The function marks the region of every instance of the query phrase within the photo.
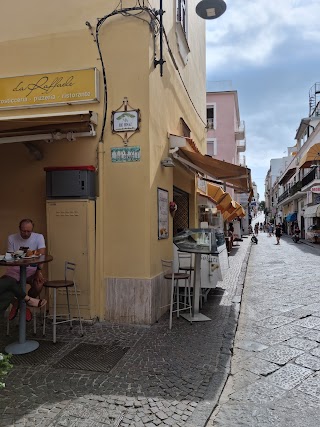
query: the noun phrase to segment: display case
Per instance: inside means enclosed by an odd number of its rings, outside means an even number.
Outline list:
[[[185,252],[205,254],[216,254],[219,252],[218,247],[224,244],[225,242],[223,233],[219,232],[212,228],[207,228],[203,229],[199,228],[200,229],[187,229],[177,234],[173,239],[174,244],[178,247],[179,251]]]
[[[216,207],[211,207],[207,205],[198,205],[198,211],[199,223],[204,222],[208,223],[209,228],[210,227],[223,227],[223,222],[220,211],[218,211]]]

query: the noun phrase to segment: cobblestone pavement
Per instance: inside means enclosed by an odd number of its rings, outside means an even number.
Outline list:
[[[320,279],[319,265],[320,246],[301,243],[295,244],[288,235],[283,237],[279,246],[275,245],[276,237],[268,237],[266,233],[259,233],[259,243],[252,246],[245,283],[238,326],[231,365],[231,374],[218,404],[207,425],[217,427],[265,427],[269,426],[288,427],[319,426],[320,396]]]
[[[172,331],[168,330],[168,316],[164,316],[159,322],[151,327],[122,326],[103,323],[85,324],[85,335],[81,339],[77,334],[77,326],[71,333],[67,326],[59,325],[56,346],[50,342],[50,333],[43,339],[38,331],[37,339],[40,343],[40,349],[28,354],[13,357],[14,368],[6,378],[6,388],[0,392],[0,426],[97,427],[115,426],[120,427],[162,427],[173,426],[200,427],[205,425],[222,391],[230,368],[231,352],[239,314],[240,302],[247,262],[251,245],[247,237],[232,251],[228,273],[224,281],[220,282],[201,311],[211,318],[212,322],[199,322],[191,325],[183,319],[174,319]],[[5,337],[5,323],[3,318],[0,322],[0,352],[6,344],[14,340],[13,336]],[[11,327],[13,335],[17,333],[17,327]],[[27,335],[32,335],[30,328]]]

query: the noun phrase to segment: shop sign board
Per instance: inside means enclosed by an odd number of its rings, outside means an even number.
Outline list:
[[[14,77],[0,78],[0,109],[16,109],[65,105],[81,103],[95,102],[99,102],[99,74],[96,68],[52,73],[47,73]]]
[[[320,193],[320,186],[315,186],[311,188],[311,192],[314,193]]]
[[[157,188],[157,194],[158,216],[158,240],[167,239],[169,236],[169,194],[167,190],[161,188]]]
[[[137,162],[141,160],[141,151],[140,146],[135,146],[127,147],[129,146],[124,146],[122,147],[112,147],[111,150],[111,159],[113,163],[114,163]]]

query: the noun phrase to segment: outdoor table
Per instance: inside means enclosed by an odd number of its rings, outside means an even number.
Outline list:
[[[5,347],[5,351],[9,354],[25,354],[35,350],[39,347],[39,342],[32,340],[26,340],[26,304],[24,300],[21,299],[19,309],[20,309],[19,328],[19,341],[10,344]],[[0,266],[20,266],[20,284],[24,292],[26,292],[26,272],[27,266],[51,262],[54,258],[50,255],[42,255],[39,257],[35,257],[26,259],[24,258],[10,261],[2,260],[0,262]]]
[[[195,251],[185,249],[181,252],[195,253],[194,281],[193,294],[192,317],[189,313],[179,314],[184,318],[189,321],[195,322],[204,321],[210,321],[210,318],[202,314],[199,310],[200,295],[201,285],[200,281],[201,269],[200,271],[201,263],[201,254],[208,254],[208,251],[203,252]],[[217,255],[216,253],[211,255]]]

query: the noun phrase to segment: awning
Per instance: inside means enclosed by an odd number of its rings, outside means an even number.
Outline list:
[[[297,213],[295,212],[293,213],[289,213],[286,217],[286,221],[289,222],[293,222],[297,220]]]
[[[214,184],[208,183],[207,188],[208,195],[214,200],[217,205],[219,202],[225,194],[225,191],[219,186]]]
[[[185,148],[180,148],[177,152],[173,154],[173,157],[182,163],[205,175],[209,176],[215,180],[218,180],[226,183],[231,187],[235,189],[235,191],[245,193],[250,193],[252,186],[250,173],[250,169],[241,166],[215,159],[210,156],[191,151]]]
[[[231,198],[230,194],[224,191],[220,186],[213,184],[208,183],[207,188],[208,194],[211,199],[217,204],[217,208],[222,212],[224,220],[226,220],[235,213],[237,214],[231,219],[233,219],[238,216],[245,216],[245,212],[242,206],[237,202]]]
[[[66,139],[72,141],[78,137],[95,136],[94,126],[97,125],[97,113],[90,111],[78,111],[76,112],[71,112],[48,114],[28,115],[0,117],[0,144],[4,143],[23,142],[42,140],[50,142],[57,140]]]
[[[304,217],[311,218],[313,218],[320,217],[320,204],[316,204],[318,205],[307,206],[309,207],[305,208]]]
[[[279,184],[282,185],[286,183],[295,173],[296,171],[296,167],[294,166],[286,171],[284,175],[283,175],[279,181]]]
[[[231,221],[236,218],[239,217],[244,217],[245,215],[245,211],[242,206],[235,202],[238,206],[237,208],[233,210],[234,211],[230,213],[226,212],[228,211],[224,212],[223,217],[226,221]]]
[[[318,160],[320,163],[320,143],[317,143],[310,147],[310,148],[306,154],[301,158],[299,165],[300,168],[309,168],[312,164],[317,162]]]

